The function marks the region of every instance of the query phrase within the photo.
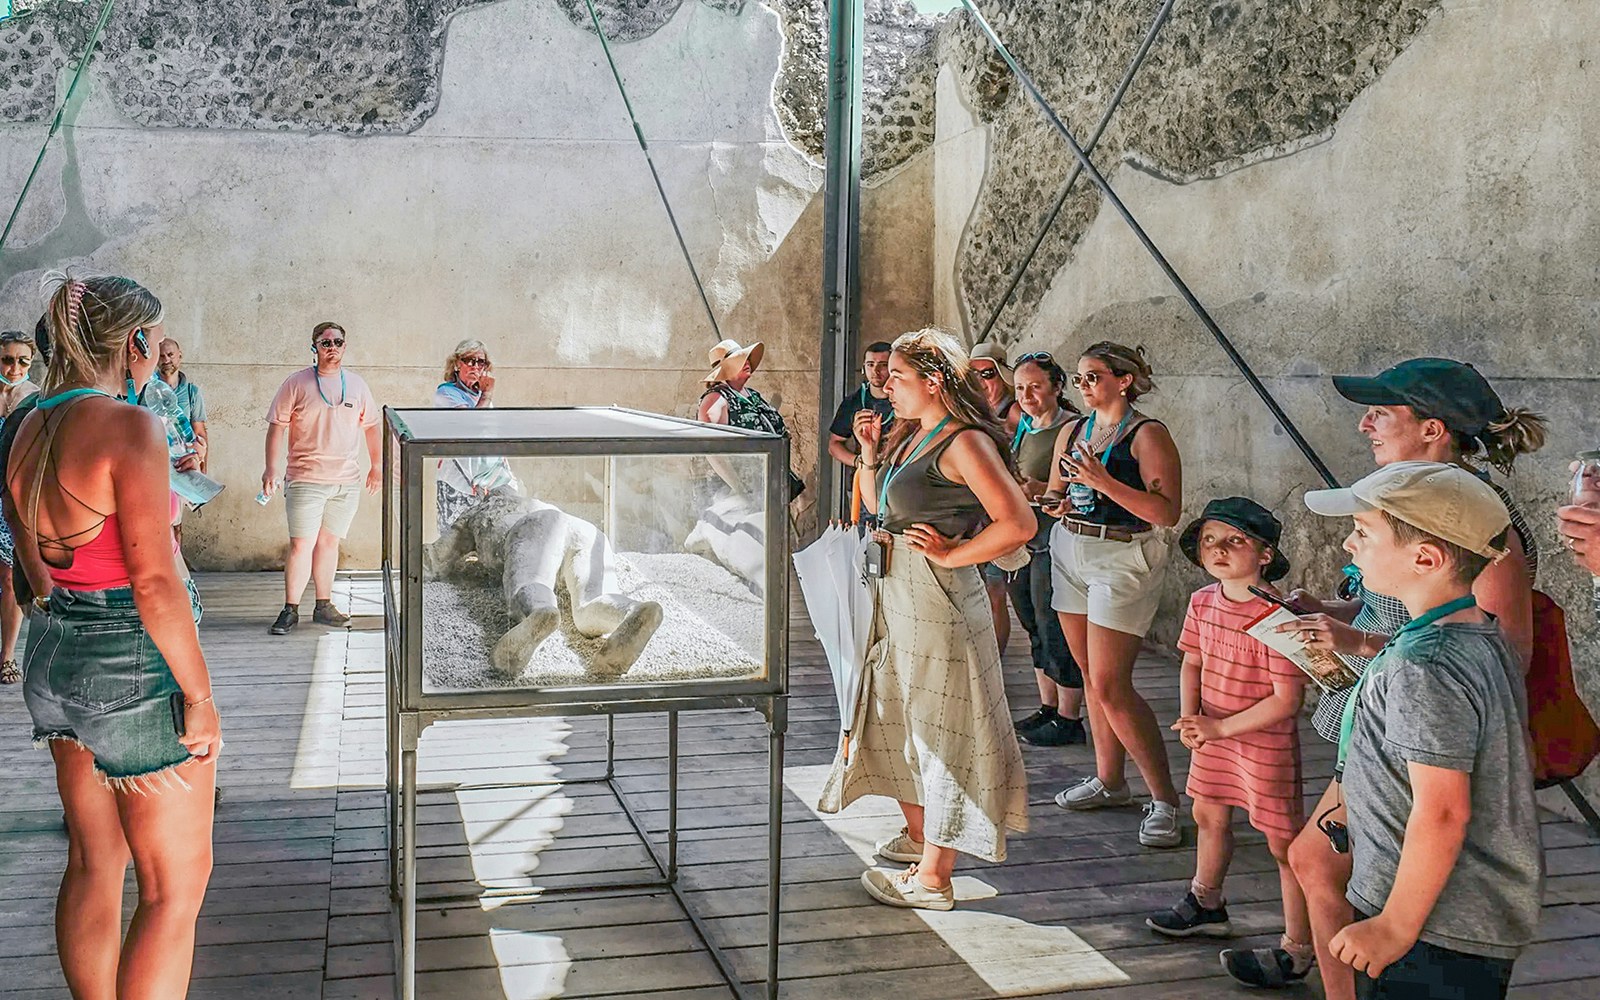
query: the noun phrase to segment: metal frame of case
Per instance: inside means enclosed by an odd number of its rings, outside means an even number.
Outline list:
[[[565,407],[534,410],[543,414],[591,412],[602,425],[608,416],[666,424],[673,435],[608,437],[589,434],[517,439],[490,436],[496,425],[514,421],[520,410],[384,410],[383,568],[386,656],[386,771],[390,893],[396,917],[397,981],[402,1000],[416,998],[416,916],[418,905],[549,896],[606,889],[665,888],[671,891],[737,997],[750,995],[678,883],[678,714],[685,711],[752,709],[767,721],[769,766],[767,963],[765,997],[777,997],[784,740],[787,727],[788,492],[788,442],[779,437],[618,407]],[[541,457],[705,456],[721,454],[761,454],[767,458],[766,676],[747,680],[723,679],[660,684],[426,692],[422,686],[422,563],[424,463],[430,458],[472,456]],[[489,889],[467,896],[418,899],[416,854],[418,745],[423,731],[435,721],[600,714],[607,716],[606,765],[599,776],[538,784],[604,783],[613,793],[656,867],[659,878],[596,882],[554,889]],[[615,780],[615,714],[666,713],[668,720],[668,831],[664,854]],[[416,436],[406,420],[408,412],[459,425],[448,435]],[[607,463],[606,528],[611,528],[611,466]]]

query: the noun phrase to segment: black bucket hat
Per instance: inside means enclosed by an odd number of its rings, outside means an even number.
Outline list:
[[[1477,438],[1492,423],[1504,417],[1504,404],[1483,376],[1470,364],[1443,358],[1416,358],[1400,363],[1372,377],[1333,376],[1334,387],[1346,399],[1368,406],[1408,405],[1422,418],[1438,419],[1454,432]]]
[[[1290,563],[1279,547],[1282,525],[1274,515],[1255,501],[1241,497],[1230,497],[1209,502],[1200,516],[1186,527],[1179,539],[1180,548],[1192,563],[1199,566],[1198,542],[1203,524],[1208,521],[1216,521],[1228,524],[1272,548],[1272,560],[1263,568],[1262,577],[1269,582],[1277,581],[1289,573]]]

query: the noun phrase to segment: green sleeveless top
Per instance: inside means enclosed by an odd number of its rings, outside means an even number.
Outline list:
[[[953,482],[938,470],[938,459],[965,427],[924,451],[898,472],[885,493],[883,484],[892,463],[884,461],[877,470],[877,484],[884,529],[897,534],[916,523],[926,523],[948,537],[964,537],[971,534],[983,520],[985,512],[977,497],[966,485]],[[905,447],[913,447],[909,440]]]
[[[727,403],[729,424],[744,429],[787,437],[787,430],[781,414],[754,389],[747,388],[741,393],[725,383],[719,383],[706,390],[702,397],[715,393]]]

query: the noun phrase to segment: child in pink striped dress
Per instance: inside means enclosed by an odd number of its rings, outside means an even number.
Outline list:
[[[1179,645],[1183,656],[1180,718],[1173,727],[1193,753],[1187,787],[1198,829],[1196,876],[1181,903],[1146,920],[1152,930],[1171,937],[1232,935],[1221,887],[1233,855],[1233,809],[1244,809],[1251,825],[1263,833],[1279,870],[1286,929],[1279,947],[1221,953],[1223,964],[1234,978],[1253,986],[1280,987],[1305,978],[1315,958],[1304,896],[1288,862],[1288,847],[1305,822],[1297,718],[1302,704],[1305,675],[1288,660],[1244,632],[1248,625],[1274,607],[1249,589],[1265,588],[1288,573],[1288,561],[1277,549],[1282,527],[1270,512],[1248,499],[1236,497],[1211,502],[1180,538],[1181,549],[1217,581],[1192,595]]]

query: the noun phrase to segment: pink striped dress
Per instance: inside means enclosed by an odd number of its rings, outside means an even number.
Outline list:
[[[1293,837],[1305,823],[1297,717],[1292,717],[1261,730],[1236,737],[1209,741],[1193,753],[1186,790],[1189,797],[1245,808],[1251,825],[1266,834]],[[1273,679],[1301,684],[1307,679],[1292,663],[1245,633],[1246,626],[1272,609],[1267,601],[1254,597],[1246,602],[1234,602],[1221,593],[1220,584],[1211,584],[1192,595],[1178,647],[1184,652],[1198,654],[1201,660],[1201,714],[1218,719],[1234,715],[1271,696]]]

